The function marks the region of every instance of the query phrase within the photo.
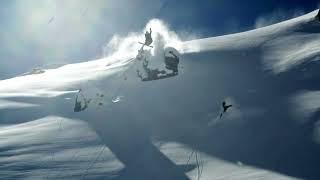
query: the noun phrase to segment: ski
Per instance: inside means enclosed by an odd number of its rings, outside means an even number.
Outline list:
[[[153,46],[149,45],[144,44],[146,43],[138,42],[140,44],[147,46],[151,48],[153,48]]]

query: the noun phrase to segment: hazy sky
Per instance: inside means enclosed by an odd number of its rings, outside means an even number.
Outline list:
[[[61,1],[55,0],[2,0],[0,4],[0,58],[0,80],[28,71],[37,66],[85,61],[102,56],[102,49],[114,34],[125,35],[130,32],[140,31],[151,18],[159,18],[165,21],[171,29],[177,31],[179,35],[191,34],[201,38],[242,31],[267,25],[311,11],[318,7],[318,1],[288,0],[279,2],[275,0],[271,0],[262,3],[255,0],[240,1],[222,0],[179,0],[68,0]]]

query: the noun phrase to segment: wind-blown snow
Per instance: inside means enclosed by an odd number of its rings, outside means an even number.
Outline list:
[[[263,48],[263,58],[266,68],[271,70],[277,73],[282,72],[294,66],[302,63],[307,60],[319,60],[319,41],[320,35],[317,33],[307,32],[320,27],[320,23],[314,22],[317,10],[306,15],[287,21],[246,32],[223,36],[191,41],[184,43],[183,52],[187,52],[192,53],[192,52],[215,51],[222,51],[226,50],[231,51],[240,50],[244,51],[250,49],[259,48]],[[306,30],[303,29],[304,26],[308,26]]]

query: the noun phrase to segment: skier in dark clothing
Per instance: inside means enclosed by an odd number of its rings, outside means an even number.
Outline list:
[[[145,41],[144,43],[140,42],[138,43],[142,44],[141,48],[138,51],[137,59],[140,60],[143,58],[144,54],[144,46],[148,46],[152,48],[154,47],[152,46],[151,45],[153,41],[152,36],[151,37],[152,31],[150,27],[150,32],[146,31],[145,36]]]
[[[152,36],[151,37],[152,31],[150,27],[150,32],[146,31],[145,36],[145,45],[150,46],[153,41]]]
[[[220,117],[221,120],[223,114],[231,107],[233,106],[231,105],[226,105],[226,102],[224,101],[222,102],[223,112],[221,112]]]

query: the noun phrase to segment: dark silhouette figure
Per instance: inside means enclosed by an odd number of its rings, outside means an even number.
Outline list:
[[[222,102],[223,112],[222,111],[220,115],[220,119],[221,119],[224,113],[231,107],[233,106],[231,105],[226,105],[226,102],[224,101]]]
[[[316,18],[316,20],[320,21],[320,8],[318,12],[318,13],[315,18]]]
[[[143,50],[144,46],[148,46],[152,48],[154,46],[149,45],[153,42],[151,35],[152,31],[150,27],[150,32],[146,31],[146,33],[144,35],[145,38],[144,43],[140,42],[139,43],[143,45],[141,47],[139,51],[138,49],[138,54],[142,54],[143,52]]]
[[[146,31],[145,36],[145,45],[149,46],[153,41],[152,36],[151,37],[152,31],[150,27],[150,32]]]
[[[150,32],[146,31],[145,36],[145,41],[144,43],[140,42],[138,43],[142,44],[142,46],[138,51],[138,55],[137,57],[139,60],[143,58],[142,57],[144,50],[144,46],[148,46],[152,48],[154,47],[152,46],[151,45],[153,41],[152,36],[151,37],[152,31],[150,27]]]
[[[52,16],[48,22],[49,25],[54,19],[54,16],[53,18]]]

